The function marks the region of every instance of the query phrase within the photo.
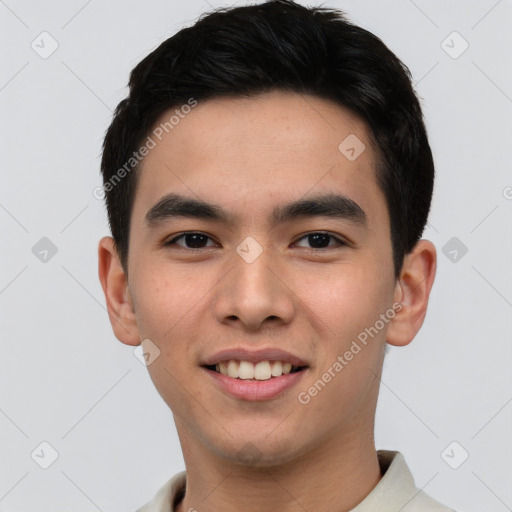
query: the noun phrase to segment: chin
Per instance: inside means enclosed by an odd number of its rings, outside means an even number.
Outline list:
[[[215,443],[209,446],[218,456],[234,464],[248,468],[260,468],[262,469],[276,467],[288,464],[292,461],[300,457],[307,452],[307,447],[302,446],[296,435],[288,432],[286,438],[280,438],[274,433],[267,437],[264,435],[257,436],[249,435],[226,439],[223,444]],[[270,439],[273,435],[274,439]]]

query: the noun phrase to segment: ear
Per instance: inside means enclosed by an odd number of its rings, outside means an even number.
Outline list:
[[[98,250],[98,269],[99,277],[105,297],[110,320],[114,333],[118,340],[125,344],[135,346],[141,343],[135,317],[132,299],[129,290],[127,276],[122,266],[112,237],[105,237],[100,240]]]
[[[426,314],[430,292],[434,281],[435,276],[437,259],[435,246],[429,240],[419,240],[411,252],[405,256],[403,265],[395,290],[395,302],[401,303],[402,308],[397,310],[395,316],[389,323],[386,340],[389,345],[404,346],[410,343],[416,335],[423,323]]]

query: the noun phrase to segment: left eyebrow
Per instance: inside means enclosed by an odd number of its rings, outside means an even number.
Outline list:
[[[343,195],[331,194],[324,194],[294,201],[274,208],[271,217],[271,221],[274,226],[299,218],[328,217],[348,220],[365,227],[367,221],[367,217],[363,209],[353,200]],[[160,199],[146,214],[146,221],[149,227],[155,227],[169,219],[178,217],[199,219],[220,222],[227,225],[233,222],[232,217],[218,205],[177,194],[171,193]]]
[[[296,201],[280,207],[275,208],[272,217],[274,225],[275,225],[301,217],[331,217],[349,220],[362,226],[366,226],[367,220],[365,212],[355,201],[345,196],[334,194],[326,194]]]

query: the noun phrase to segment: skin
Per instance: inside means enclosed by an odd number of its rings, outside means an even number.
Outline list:
[[[187,470],[187,493],[176,510],[261,512],[267,510],[349,511],[364,499],[381,479],[374,439],[374,419],[386,342],[396,346],[408,345],[422,326],[435,273],[436,252],[432,243],[422,239],[406,257],[398,280],[394,274],[388,210],[375,176],[375,156],[365,123],[343,107],[319,98],[276,91],[248,99],[222,98],[199,103],[145,158],[132,211],[127,275],[123,270],[110,237],[103,238],[99,245],[99,274],[115,336],[123,343],[134,346],[149,338],[162,352],[148,369],[157,390],[173,412]],[[219,389],[200,365],[206,356],[233,346],[253,348],[278,347],[302,358],[309,364],[298,384],[270,401],[251,402],[233,398]],[[269,222],[273,207],[322,193],[339,193],[357,202],[367,215],[365,226],[348,219],[322,217],[300,218],[275,226]],[[144,216],[164,195],[172,192],[217,204],[233,217],[229,225],[207,220],[173,218],[149,228]],[[400,300],[403,308],[306,406],[298,402],[297,394],[313,385],[362,332]],[[355,134],[367,147],[355,161],[349,161],[337,148],[349,134]],[[249,264],[235,252],[238,245],[250,235],[264,250],[256,260]],[[163,245],[186,231],[201,232],[210,237],[203,248],[187,249],[183,238],[175,245]],[[323,231],[347,243],[340,245],[333,239],[327,239],[328,248],[315,248],[305,234]],[[243,463],[239,458],[250,442],[257,456]]]

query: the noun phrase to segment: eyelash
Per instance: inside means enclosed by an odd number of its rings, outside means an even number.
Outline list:
[[[176,244],[176,241],[188,235],[200,235],[212,240],[212,238],[204,233],[200,232],[191,231],[183,233],[164,243],[164,246],[168,247],[177,245],[182,249],[186,251],[196,252],[203,249],[207,249],[212,246],[203,247],[199,248],[191,248],[180,246]],[[304,239],[317,234],[325,235],[336,241],[338,248],[349,245],[344,241],[338,237],[331,234],[331,233],[323,231],[314,231],[304,235],[295,242],[296,243]],[[330,249],[336,248],[336,245],[328,245],[330,246],[319,248],[310,248],[309,251],[312,252],[324,251]]]

